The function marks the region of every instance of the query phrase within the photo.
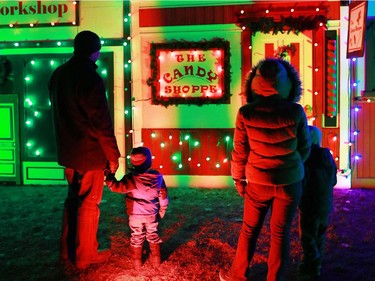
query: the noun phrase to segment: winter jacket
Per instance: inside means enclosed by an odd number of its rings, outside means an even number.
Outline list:
[[[155,215],[159,214],[162,219],[167,209],[169,201],[167,188],[162,175],[157,171],[149,168],[148,170],[140,174],[133,172],[127,174],[118,182],[114,177],[106,179],[106,183],[109,189],[114,192],[126,194],[126,207],[128,215]]]
[[[99,170],[105,168],[107,161],[117,162],[120,155],[114,134],[113,127],[105,92],[105,86],[103,81],[96,71],[97,65],[88,58],[84,57],[73,56],[70,60],[56,69],[52,75],[49,82],[49,88],[56,134],[58,158],[58,163],[63,166],[79,170]]]
[[[312,213],[316,215],[326,216],[331,211],[333,204],[333,188],[337,183],[337,166],[329,150],[330,149],[320,147],[314,143],[311,148],[311,153],[305,163],[305,177],[303,181],[303,193],[299,208],[306,213]]]
[[[276,185],[291,184],[302,180],[304,176],[304,168],[303,163],[307,158],[310,151],[311,141],[305,113],[301,105],[288,101],[277,95],[273,95],[266,97],[258,95],[254,101],[241,107],[237,115],[234,136],[234,149],[232,153],[231,171],[233,179],[247,179],[249,183],[254,183],[266,185]]]

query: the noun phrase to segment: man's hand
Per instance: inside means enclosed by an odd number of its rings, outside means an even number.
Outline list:
[[[115,162],[109,161],[109,169],[112,174],[115,174],[119,166],[118,160],[117,162]]]
[[[242,197],[244,196],[246,191],[247,181],[244,179],[239,179],[241,180],[235,179],[234,182],[236,189],[239,195]]]

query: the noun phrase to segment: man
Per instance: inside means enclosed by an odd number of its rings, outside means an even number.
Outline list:
[[[67,197],[65,201],[64,208],[61,242],[61,258],[64,262],[69,259],[74,263],[78,269],[83,269],[94,263],[100,263],[106,261],[110,255],[110,250],[98,251],[97,233],[100,213],[99,206],[102,196],[104,184],[104,178],[103,169],[108,167],[112,173],[116,172],[120,155],[114,134],[112,122],[109,111],[105,93],[105,86],[103,81],[96,71],[97,66],[95,63],[100,55],[101,43],[98,35],[90,31],[82,31],[75,36],[74,43],[74,56],[54,71],[49,82],[49,88],[54,120],[59,164],[65,167],[65,174],[69,185]]]

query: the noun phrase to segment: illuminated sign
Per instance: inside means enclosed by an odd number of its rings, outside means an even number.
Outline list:
[[[153,104],[162,104],[166,106],[172,104],[196,104],[200,105],[204,103],[229,103],[229,77],[230,73],[229,68],[229,43],[221,40],[221,44],[215,44],[197,43],[192,46],[188,43],[180,44],[176,43],[172,44],[152,44],[152,60],[151,64],[152,78],[149,79],[149,84],[152,88],[152,100]]]
[[[78,1],[32,1],[0,1],[0,27],[31,27],[43,26],[78,25],[77,21],[78,19]]]

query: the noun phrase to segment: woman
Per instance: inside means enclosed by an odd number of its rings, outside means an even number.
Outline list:
[[[234,136],[234,149],[232,153],[231,172],[238,192],[244,199],[244,208],[242,229],[239,236],[236,254],[230,270],[226,272],[220,271],[220,279],[226,281],[247,280],[248,268],[254,254],[258,237],[268,210],[272,210],[270,221],[271,233],[267,281],[283,280],[289,256],[289,235],[291,226],[302,192],[302,180],[304,176],[304,168],[303,163],[309,155],[311,143],[306,116],[301,105],[296,103],[301,95],[301,82],[298,74],[290,63],[281,59],[270,58],[260,61],[252,70],[246,83],[246,92],[248,104],[241,107],[237,115]]]

